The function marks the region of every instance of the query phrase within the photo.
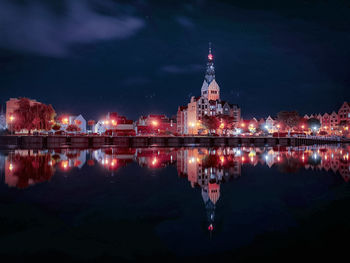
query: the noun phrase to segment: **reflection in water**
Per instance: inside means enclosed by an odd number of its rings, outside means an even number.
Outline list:
[[[179,177],[188,179],[192,187],[200,187],[207,215],[207,227],[210,234],[215,228],[215,208],[220,196],[220,184],[241,176],[241,166],[255,166],[259,164],[277,168],[280,172],[295,173],[300,169],[323,170],[339,173],[347,183],[350,177],[349,146],[341,148],[307,147],[302,148],[282,147],[268,147],[256,148],[252,147],[232,148],[144,148],[137,149],[131,148],[106,148],[95,150],[87,150],[65,149],[36,151],[30,150],[18,150],[9,153],[6,157],[0,154],[0,170],[5,172],[4,182],[10,187],[24,188],[42,182],[50,180],[57,169],[64,173],[72,169],[82,169],[85,165],[90,166],[99,165],[112,173],[129,164],[135,162],[142,167],[153,169],[159,169],[171,165],[176,165]]]

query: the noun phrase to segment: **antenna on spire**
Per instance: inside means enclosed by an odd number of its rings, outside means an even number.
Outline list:
[[[209,51],[208,58],[211,62],[213,60],[213,56],[211,52],[211,42],[209,42]]]

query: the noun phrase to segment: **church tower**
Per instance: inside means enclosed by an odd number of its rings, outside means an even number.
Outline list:
[[[214,58],[211,52],[211,43],[209,43],[209,50],[208,59],[205,77],[202,86],[201,91],[201,95],[209,100],[220,100],[220,88],[216,81],[215,80],[215,73],[214,62],[213,60]]]

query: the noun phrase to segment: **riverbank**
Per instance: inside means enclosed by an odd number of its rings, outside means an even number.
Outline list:
[[[309,138],[263,137],[231,137],[205,136],[178,137],[172,136],[168,137],[144,136],[133,136],[129,137],[111,136],[20,136],[12,135],[10,136],[0,136],[0,148],[5,149],[24,149],[63,148],[84,148],[119,147],[178,147],[199,146],[208,147],[231,146],[251,145],[262,146],[295,146],[321,144],[334,144],[349,143],[349,140],[340,140],[340,138],[321,138],[313,137]]]

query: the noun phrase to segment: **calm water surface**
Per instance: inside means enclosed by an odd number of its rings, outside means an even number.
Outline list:
[[[322,258],[337,259],[347,254],[350,238],[350,187],[348,182],[350,178],[349,145],[340,147],[268,148],[243,147],[239,148],[108,148],[89,150],[68,149],[52,150],[18,150],[0,153],[1,182],[0,187],[0,254],[2,259],[14,262],[32,259],[51,262],[74,261],[109,261],[113,262],[152,259],[191,261],[219,261],[231,259],[238,261],[267,259],[288,261],[308,258],[312,260]]]

